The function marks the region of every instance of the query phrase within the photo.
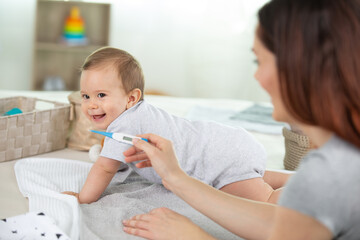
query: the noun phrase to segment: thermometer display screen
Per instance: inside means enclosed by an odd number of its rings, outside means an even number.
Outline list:
[[[132,138],[125,136],[124,135],[123,140],[124,140],[132,142]]]

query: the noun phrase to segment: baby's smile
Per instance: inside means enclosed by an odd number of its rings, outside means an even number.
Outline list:
[[[106,113],[102,114],[96,115],[91,115],[92,119],[95,121],[100,121],[104,119],[106,115]]]

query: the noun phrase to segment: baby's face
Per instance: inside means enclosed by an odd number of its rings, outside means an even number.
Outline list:
[[[118,116],[126,110],[128,101],[128,97],[124,90],[121,82],[116,71],[111,67],[101,67],[83,71],[80,80],[80,92],[82,99],[81,107],[84,114],[92,123],[96,129],[106,130],[110,123],[115,120]]]

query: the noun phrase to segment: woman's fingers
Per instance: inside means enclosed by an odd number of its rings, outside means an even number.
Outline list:
[[[146,138],[152,145],[155,145],[155,147],[161,150],[163,150],[165,146],[169,144],[170,142],[170,141],[160,136],[151,133],[147,133],[149,134],[136,135],[142,138]],[[146,142],[144,141],[140,141],[137,139],[133,139],[137,142]],[[135,144],[134,145],[140,148],[142,148]],[[144,151],[146,150],[144,149],[143,149]]]
[[[171,181],[167,178],[174,178],[176,175],[184,173],[180,167],[171,141],[154,134],[144,134],[139,136],[145,138],[149,140],[149,142],[135,138],[134,137],[133,142],[134,146],[124,152],[125,158],[125,162],[129,163],[134,162],[137,164],[135,166],[139,168],[152,167],[162,179],[164,185],[168,187]]]
[[[135,166],[138,168],[152,167],[151,161],[149,160],[145,161],[143,161],[136,164]]]
[[[136,135],[142,138],[145,138],[149,140],[149,142],[144,141],[136,138],[133,139],[133,144],[135,145],[131,147],[124,152],[123,153],[127,160],[124,161],[128,162],[140,161],[143,160],[147,159],[149,158],[144,156],[149,155],[147,156],[152,155],[152,157],[159,148],[161,151],[164,145],[169,144],[169,141],[157,135],[151,134],[143,134],[141,135]]]
[[[153,232],[152,226],[151,225],[153,224],[152,217],[149,212],[148,214],[142,214],[134,216],[130,219],[126,220],[123,221],[124,228],[123,229],[126,233],[144,238],[149,239],[155,239]]]
[[[131,156],[126,156],[124,160],[128,163],[133,162],[146,160],[148,159],[148,155],[147,157],[146,153],[142,152]]]
[[[148,221],[146,221],[139,219],[129,219],[131,220],[127,220],[123,221],[123,225],[127,227],[129,227],[141,229],[146,229],[144,230],[148,229]]]
[[[135,147],[133,146],[131,147],[125,151],[123,153],[124,156],[126,157],[130,156],[134,154],[136,154],[136,152],[137,152]]]
[[[138,220],[147,221],[151,221],[151,219],[148,214],[139,214],[141,215],[136,215],[131,218],[131,220]]]
[[[155,239],[151,236],[154,235],[150,232],[146,230],[130,227],[125,227],[123,228],[124,232],[125,232],[129,234],[141,237],[147,239]]]
[[[140,149],[144,151],[149,157],[153,156],[156,151],[157,148],[149,143],[145,141],[138,139],[134,138],[133,141],[133,143],[135,147]]]
[[[153,235],[151,231],[149,231],[149,223],[151,220],[150,216],[147,214],[140,214],[142,215],[137,215],[128,220],[124,220],[123,223],[124,227],[123,229],[126,233],[142,237],[148,239],[153,239]]]
[[[137,148],[134,146],[131,147],[125,151],[124,150],[123,154],[125,157],[130,156],[131,156],[140,152],[144,152],[142,150]]]
[[[194,224],[191,220],[184,216],[177,213],[172,210],[165,208],[158,208],[154,209],[148,213],[135,216],[128,220],[123,221],[124,229],[125,232],[134,235],[149,239],[155,239],[159,240],[166,239],[178,239],[179,237],[183,239],[214,239],[200,228]]]

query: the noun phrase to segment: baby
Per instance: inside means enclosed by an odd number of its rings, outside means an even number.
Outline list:
[[[85,61],[82,67],[80,84],[82,99],[81,107],[83,112],[92,122],[95,129],[111,132],[119,132],[134,135],[152,133],[159,135],[172,141],[181,167],[188,174],[218,189],[231,194],[255,200],[266,201],[276,203],[280,189],[274,190],[274,185],[281,186],[278,182],[278,173],[272,172],[265,173],[266,154],[264,148],[244,129],[234,128],[211,122],[193,122],[183,118],[177,117],[151,105],[143,99],[144,81],[142,70],[136,59],[128,53],[119,49],[106,47],[93,52]],[[79,203],[89,203],[97,201],[106,188],[124,160],[123,152],[131,146],[118,142],[110,138],[106,138],[100,155],[94,164],[80,193],[64,192],[78,197]],[[134,171],[143,177],[154,183],[161,183],[161,179],[152,168],[143,168],[139,169],[130,164]]]

